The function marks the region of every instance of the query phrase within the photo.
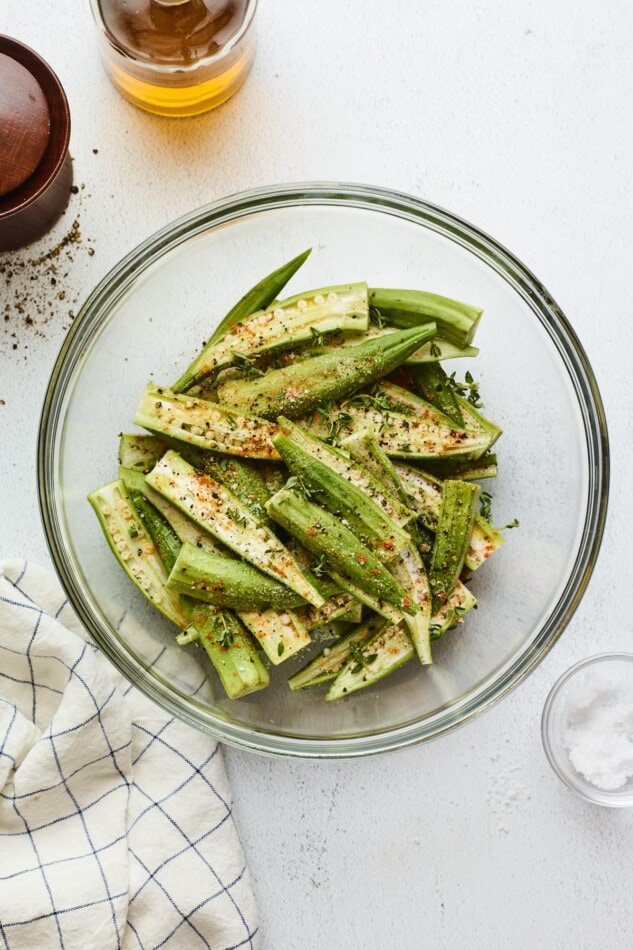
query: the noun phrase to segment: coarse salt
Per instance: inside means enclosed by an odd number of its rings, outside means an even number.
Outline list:
[[[566,728],[564,734],[564,741],[573,768],[591,784],[604,791],[614,791],[624,786],[633,776],[633,689],[630,684],[619,678],[605,676],[597,682],[580,682],[569,690],[566,706]]]

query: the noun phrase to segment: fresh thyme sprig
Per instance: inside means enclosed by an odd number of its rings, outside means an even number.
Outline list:
[[[362,648],[358,643],[351,643],[349,648],[352,658],[356,661],[354,667],[351,668],[351,673],[358,673],[363,667],[367,667],[377,659],[377,653],[364,655]]]
[[[265,372],[256,365],[253,358],[248,357],[236,351],[231,351],[234,358],[236,367],[247,377],[260,377],[265,375]]]

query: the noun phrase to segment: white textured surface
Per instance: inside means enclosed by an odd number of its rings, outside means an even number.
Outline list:
[[[510,248],[539,276],[571,319],[593,364],[605,400],[612,446],[611,506],[602,553],[587,594],[562,640],[527,682],[491,712],[441,742],[379,760],[325,764],[266,760],[227,749],[237,815],[260,902],[266,950],[328,948],[468,950],[628,948],[631,944],[631,813],[603,811],[573,796],[550,772],[540,745],[539,716],[548,687],[570,663],[595,651],[631,648],[633,622],[617,591],[630,587],[631,441],[630,380],[624,356],[633,350],[630,305],[633,133],[630,103],[633,21],[626,0],[535,0],[528,7],[495,0],[480,4],[320,0],[261,0],[258,60],[242,93],[215,114],[172,123],[137,112],[108,87],[96,58],[87,0],[60,0],[55,5],[25,0],[0,10],[0,30],[33,45],[59,73],[71,103],[76,184],[86,183],[56,233],[60,237],[78,214],[85,243],[72,250],[61,302],[40,268],[29,288],[57,314],[43,327],[18,328],[16,312],[0,328],[0,407],[0,545],[5,553],[49,561],[37,509],[34,465],[39,409],[50,370],[64,335],[65,319],[109,268],[135,244],[174,217],[222,195],[257,185],[314,178],[365,181],[419,194],[471,220]],[[94,239],[95,256],[87,255],[88,238]]]

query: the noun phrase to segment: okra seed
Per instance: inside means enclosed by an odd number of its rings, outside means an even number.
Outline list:
[[[185,407],[188,409],[194,408],[193,407],[193,401],[189,400],[188,399],[185,403]]]
[[[306,300],[304,299],[300,299],[297,303],[297,308],[302,311],[306,309],[308,305]]]
[[[279,308],[274,311],[274,317],[279,318],[284,317],[284,310]]]
[[[291,624],[291,620],[290,616],[286,613],[285,613],[280,616],[280,621],[283,626],[290,626]]]
[[[323,304],[325,301],[324,295],[318,294],[314,296],[314,302],[317,304]]]
[[[327,300],[330,302],[334,302],[338,300],[338,295],[334,292],[329,292],[327,296]]]
[[[204,430],[199,426],[196,425],[191,427],[191,433],[196,436],[201,436],[204,434]]]
[[[106,517],[110,515],[111,513],[111,509],[107,506],[103,505],[105,506],[102,506],[102,514]]]

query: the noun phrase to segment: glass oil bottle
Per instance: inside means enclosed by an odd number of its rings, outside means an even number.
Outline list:
[[[92,11],[98,28],[101,55],[106,73],[117,90],[133,104],[149,112],[167,116],[193,116],[220,105],[239,89],[249,73],[254,55],[254,16],[258,0],[91,0]]]

